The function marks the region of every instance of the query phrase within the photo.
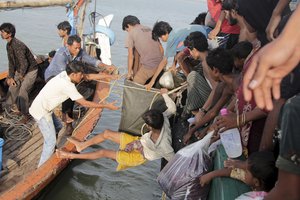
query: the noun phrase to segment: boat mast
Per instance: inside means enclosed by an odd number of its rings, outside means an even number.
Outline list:
[[[0,1],[0,9],[12,9],[16,8],[33,7],[39,7],[56,6],[60,6],[65,5],[72,2],[72,0],[17,0],[11,1],[13,0],[7,1]]]
[[[83,34],[83,30],[85,17],[86,10],[88,3],[88,1],[86,0],[78,0],[77,4],[76,2],[77,9],[74,9],[74,17],[77,17],[78,15],[79,19],[78,24],[76,26],[77,31],[77,35],[82,38]],[[80,13],[77,12],[80,10]],[[81,8],[83,9],[80,9]]]

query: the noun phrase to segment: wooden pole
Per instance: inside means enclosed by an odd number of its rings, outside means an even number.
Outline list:
[[[14,8],[32,7],[41,7],[54,6],[58,6],[65,5],[72,2],[72,0],[12,0],[10,1],[0,1],[0,9],[3,8],[9,9]]]

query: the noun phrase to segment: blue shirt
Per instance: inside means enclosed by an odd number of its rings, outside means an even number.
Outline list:
[[[66,65],[74,60],[83,62],[90,65],[97,67],[98,65],[101,61],[98,60],[90,56],[84,51],[81,49],[77,56],[73,58],[73,57],[70,53],[68,48],[66,47],[61,47],[56,53],[45,72],[45,80],[46,80],[51,77],[57,75],[66,69]]]
[[[169,33],[169,37],[168,38],[164,56],[168,58],[176,55],[176,53],[184,49],[185,48],[183,44],[182,44],[187,36],[191,33],[197,31],[203,33],[207,38],[207,36],[211,29],[208,27],[201,25],[189,25],[186,27],[181,29],[173,30]]]

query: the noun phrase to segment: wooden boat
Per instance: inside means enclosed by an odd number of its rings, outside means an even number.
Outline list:
[[[55,154],[39,168],[36,167],[42,151],[43,141],[43,137],[33,119],[27,125],[32,133],[31,136],[21,140],[6,140],[3,149],[3,155],[2,170],[0,174],[0,199],[6,200],[21,199],[31,199],[34,197],[44,188],[68,165],[70,161],[57,158]],[[79,140],[84,140],[93,130],[100,118],[101,117],[102,109],[92,109],[84,110],[81,114],[81,117],[76,120],[73,125],[75,128],[72,135]],[[11,9],[23,7],[34,7],[60,5],[73,2],[70,0],[40,1],[32,0],[27,1],[17,1],[13,2],[9,1],[0,2],[0,8],[7,8]],[[91,99],[95,102],[103,101],[109,94],[109,88],[108,80],[102,82],[97,82],[96,86]],[[65,138],[62,138],[58,147],[68,151],[75,151],[74,145],[66,141]],[[81,5],[84,10],[87,3],[85,0],[78,0],[76,5],[78,9],[74,10],[74,16],[79,15],[78,10]],[[4,72],[0,74],[0,86],[5,86],[4,82],[8,72]],[[84,23],[81,21],[77,28],[79,35],[82,35],[82,28],[80,31],[80,26]],[[81,15],[80,18],[84,18]],[[34,124],[31,127],[30,124]],[[85,12],[83,11],[80,14]]]
[[[3,170],[1,171],[0,184],[0,199],[10,200],[15,199],[30,199],[34,197],[66,167],[69,163],[69,160],[66,160],[57,158],[55,154],[45,163],[41,167],[37,168],[37,163],[39,160],[42,149],[43,139],[38,127],[35,125],[31,127],[32,135],[31,139],[20,141],[15,140],[5,141],[3,148]],[[76,127],[72,135],[79,140],[84,140],[92,131],[100,118],[103,109],[88,109],[85,113],[76,123]],[[97,83],[93,99],[94,102],[98,102],[105,99],[109,92],[109,83]],[[66,141],[61,147],[68,151],[75,151],[74,145]],[[5,77],[4,75],[0,74],[0,77]]]
[[[58,159],[54,153],[49,160],[39,168],[37,168],[37,163],[39,160],[43,145],[43,137],[33,119],[28,123],[34,126],[29,126],[32,135],[29,139],[21,140],[6,140],[3,149],[3,169],[0,174],[0,199],[30,199],[35,196],[49,183],[69,164],[69,160]],[[103,109],[94,109],[81,110],[81,117],[72,125],[75,126],[72,136],[80,140],[84,140],[93,130],[100,118]],[[95,90],[93,93],[93,102],[99,102],[104,100],[108,97],[110,88],[108,83],[104,82],[97,82]],[[68,151],[75,151],[74,145],[66,141],[65,138],[60,138],[61,143],[58,147]],[[0,82],[4,82],[8,72],[0,74]]]

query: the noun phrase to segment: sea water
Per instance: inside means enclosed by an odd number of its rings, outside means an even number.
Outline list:
[[[115,172],[116,164],[113,160],[106,159],[91,161],[73,161],[43,192],[39,199],[60,200],[85,200],[96,199],[127,200],[152,200],[161,199],[161,191],[156,181],[160,166],[160,161],[149,162],[142,166],[120,172]],[[114,64],[120,68],[121,73],[126,73],[127,69],[127,51],[124,47],[126,32],[122,31],[122,19],[127,15],[134,15],[138,17],[143,25],[152,27],[155,22],[161,20],[169,22],[173,28],[178,28],[190,23],[199,13],[207,10],[205,0],[112,0],[97,0],[96,11],[102,15],[114,14],[114,18],[112,22],[111,27],[116,34],[116,41],[112,48],[112,60]],[[16,36],[31,48],[31,50],[37,54],[46,54],[53,49],[60,48],[61,41],[57,34],[56,25],[62,21],[66,20],[64,7],[50,7],[48,8],[20,9],[16,10],[0,10],[0,23],[7,22],[13,23],[16,27],[17,31]],[[120,111],[105,111],[93,134],[97,134],[107,128],[114,130],[118,129],[120,117]],[[0,71],[7,69],[6,42],[2,40],[0,42]],[[104,148],[116,149],[118,146],[107,141],[102,144],[93,146],[85,151],[93,151]],[[121,95],[122,90],[116,88],[110,96],[109,101],[116,100],[121,104]],[[87,13],[88,14],[94,10],[94,0],[89,4]],[[88,31],[89,23],[89,18],[87,15],[85,27]]]

